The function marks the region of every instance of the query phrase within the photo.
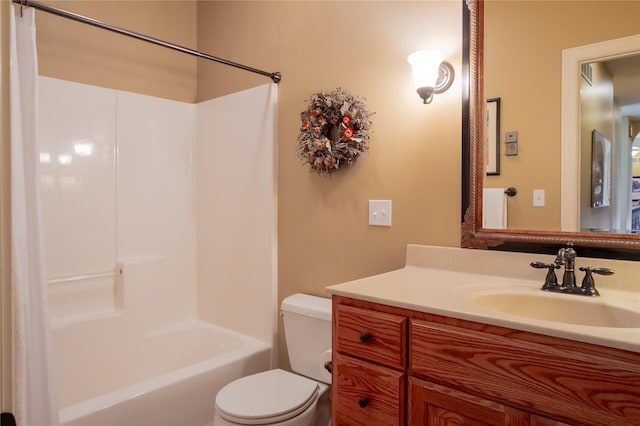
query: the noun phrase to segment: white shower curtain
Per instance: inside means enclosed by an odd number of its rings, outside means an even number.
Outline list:
[[[20,17],[10,13],[10,100],[11,122],[11,206],[12,240],[13,348],[13,385],[14,413],[19,426],[58,426],[58,413],[53,371],[51,337],[48,314],[48,297],[46,275],[44,268],[44,256],[39,197],[38,152],[36,143],[37,135],[37,66],[34,9],[24,8]]]

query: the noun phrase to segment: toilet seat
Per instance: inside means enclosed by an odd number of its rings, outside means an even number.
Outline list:
[[[318,383],[310,379],[278,369],[274,369],[239,379],[225,386],[216,396],[216,408],[219,415],[224,419],[233,423],[249,425],[257,425],[283,422],[299,415],[309,408],[317,399],[319,392]]]

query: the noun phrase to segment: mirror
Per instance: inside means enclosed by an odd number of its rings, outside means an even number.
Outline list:
[[[541,62],[540,53],[529,47],[526,53],[526,65],[533,74],[518,74],[516,86],[536,86],[536,91],[542,93],[542,104],[533,102],[518,107],[518,111],[528,115],[528,119],[520,124],[521,128],[504,128],[510,120],[502,120],[503,128],[499,130],[503,140],[506,132],[518,131],[520,153],[515,157],[500,156],[502,169],[508,167],[510,159],[514,169],[522,169],[526,157],[533,157],[535,162],[537,148],[537,167],[519,179],[532,180],[544,177],[538,185],[546,190],[547,207],[536,211],[542,219],[553,219],[554,225],[532,222],[520,225],[515,229],[490,229],[482,227],[482,202],[485,179],[496,177],[485,175],[485,115],[487,98],[499,98],[507,90],[485,86],[485,72],[493,67],[485,66],[497,49],[485,49],[485,27],[495,18],[485,19],[485,2],[478,0],[466,0],[464,4],[465,14],[464,74],[468,77],[468,98],[463,101],[463,217],[461,246],[468,248],[511,250],[538,252],[551,252],[561,245],[571,241],[586,255],[594,257],[613,257],[640,260],[640,235],[594,231],[568,231],[561,225],[560,208],[556,204],[554,213],[549,213],[553,203],[560,204],[563,198],[570,198],[574,192],[576,207],[579,194],[579,173],[573,169],[577,188],[569,188],[563,180],[567,172],[560,168],[568,136],[560,121],[562,110],[561,99],[564,83],[562,79],[563,60],[562,49],[554,53],[556,61],[550,66],[538,66]],[[554,15],[556,11],[543,9],[549,7],[580,5],[584,2],[490,2],[491,8],[496,4],[517,8],[524,4],[536,4],[540,15]],[[528,131],[525,125],[545,130],[544,137],[536,140],[541,145],[542,139],[556,142],[555,151],[537,146],[532,140],[525,141]],[[597,41],[579,42],[571,31],[567,31],[566,26],[559,25],[562,34],[573,36],[566,48],[593,43]],[[533,198],[531,189],[524,186],[516,196],[531,204]],[[513,109],[513,101],[506,96],[501,101],[503,119],[506,110]],[[510,37],[510,42],[516,42],[515,48],[522,49],[522,37]],[[501,68],[507,72],[515,72],[508,61],[503,61]],[[577,147],[579,130],[574,130],[572,143]],[[519,31],[528,31],[523,25],[509,21]],[[557,36],[550,33],[536,35],[539,39]],[[500,181],[495,187],[516,185]],[[580,128],[577,117],[570,128]],[[574,97],[574,109],[578,111],[578,99]],[[533,23],[532,11],[528,11],[527,18]],[[500,142],[500,151],[504,153],[504,142]],[[542,119],[537,113],[543,111],[546,115]],[[578,157],[577,148],[571,156]],[[547,28],[538,22],[537,27]],[[581,12],[576,12],[575,16],[582,16]],[[576,85],[580,84],[577,76]]]

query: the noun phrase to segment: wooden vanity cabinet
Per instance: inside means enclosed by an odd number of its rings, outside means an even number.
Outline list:
[[[506,406],[413,377],[408,380],[409,385],[408,396],[408,425],[458,425],[491,426],[507,425],[514,426],[529,426],[529,413]]]
[[[333,424],[340,426],[365,425],[427,425],[452,424],[482,426],[510,425],[515,426],[640,425],[640,354],[601,346],[419,312],[333,295]],[[368,402],[360,406],[363,397]]]

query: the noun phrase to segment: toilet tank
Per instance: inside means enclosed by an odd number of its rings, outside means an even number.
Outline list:
[[[323,368],[328,356],[326,352],[331,350],[331,328],[332,310],[331,299],[303,294],[293,294],[282,301],[281,309],[283,313],[286,343],[292,370],[295,372],[321,382],[331,383],[331,375]]]

